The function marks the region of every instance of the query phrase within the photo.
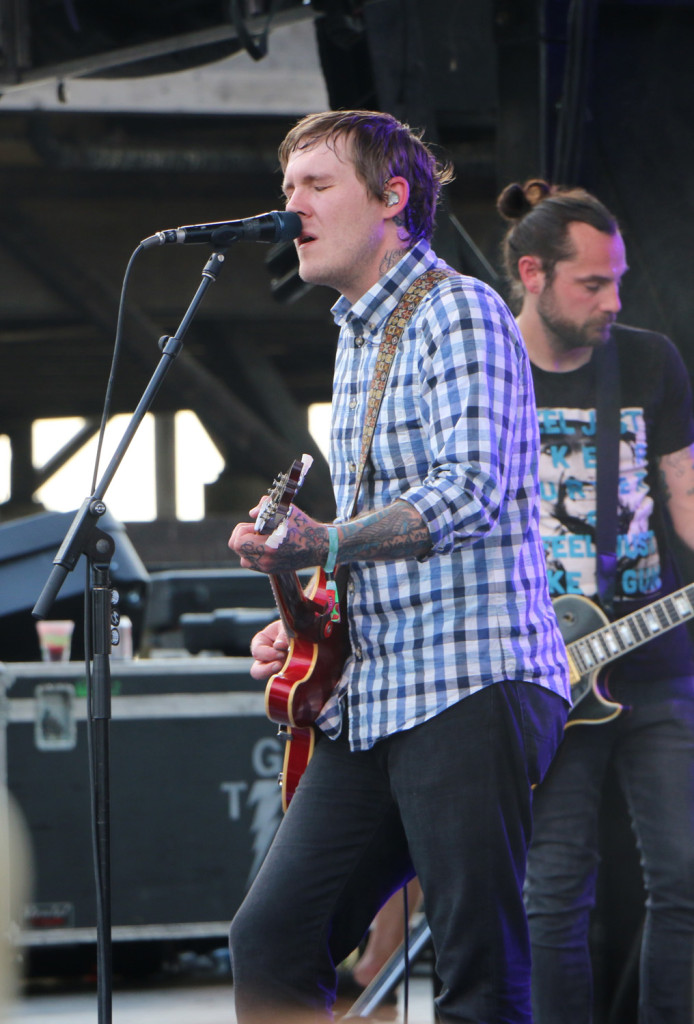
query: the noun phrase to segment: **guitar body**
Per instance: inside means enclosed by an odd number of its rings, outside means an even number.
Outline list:
[[[573,706],[566,727],[577,724],[599,724],[612,720],[623,710],[623,706],[612,699],[607,686],[608,676],[605,667],[618,658],[694,617],[694,585],[689,584],[631,612],[611,622],[596,604],[582,596],[564,595],[553,602],[561,633],[566,644]]]
[[[315,729],[310,726],[303,728],[294,727],[290,729],[280,726],[279,732],[286,740],[282,772],[280,778],[283,811],[286,811],[313,753],[315,742]]]
[[[265,689],[265,707],[268,718],[279,725],[279,735],[286,740],[283,768],[280,778],[283,808],[287,808],[313,752],[315,741],[313,724],[338,683],[349,648],[348,630],[344,618],[337,614],[333,617],[334,597],[323,569],[318,567],[304,591],[296,572],[284,572],[268,576],[289,643],[287,655],[281,670],[270,677]],[[276,480],[267,503],[261,509],[256,526],[258,532],[264,534],[280,530],[288,515],[294,497],[310,463],[305,455],[302,461],[296,459],[288,472]],[[343,568],[338,575],[338,595],[343,595],[347,572]]]
[[[289,633],[289,650],[282,669],[269,678],[265,693],[265,706],[268,717],[274,722],[294,727],[305,727],[313,723],[339,680],[346,655],[346,632],[343,621],[332,622],[330,615],[331,600],[326,589],[326,578],[323,569],[317,568],[306,590],[306,607],[303,616],[294,616],[294,623]]]
[[[607,689],[608,673],[603,667],[581,674],[573,670],[574,663],[570,656],[571,676],[571,695],[574,706],[569,716],[566,727],[578,724],[602,724],[617,717],[622,710],[622,705],[612,700]],[[580,595],[565,595],[554,600],[553,604],[562,636],[571,656],[571,645],[581,639],[609,624],[607,616],[594,602]]]
[[[287,740],[281,781],[283,808],[287,808],[303,773],[313,753],[315,737],[312,725],[339,680],[349,647],[348,632],[344,620],[333,621],[330,616],[332,599],[327,590],[325,572],[318,567],[305,591],[303,605],[295,610],[291,623],[283,616],[289,639],[289,649],[282,669],[268,680],[265,692],[266,715],[280,726],[279,734]],[[284,609],[286,593],[281,582],[287,578],[272,577],[271,581],[280,610]]]

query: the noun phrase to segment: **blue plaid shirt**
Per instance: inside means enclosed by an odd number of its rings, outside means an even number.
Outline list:
[[[482,282],[456,274],[435,285],[415,311],[400,340],[386,388],[359,497],[358,512],[382,508],[401,498],[414,506],[428,525],[433,546],[423,559],[352,563],[346,603],[352,648],[339,685],[316,722],[331,737],[339,736],[344,701],[348,708],[351,748],[367,749],[384,736],[418,725],[483,687],[502,680],[534,682],[570,699],[566,655],[548,593],[544,554],[538,527],[538,428],[529,363],[513,317],[499,296]],[[419,243],[353,306],[342,296],[332,309],[340,330],[334,380],[330,459],[339,522],[351,517],[367,397],[385,322],[410,284],[430,266],[445,266],[425,243]]]

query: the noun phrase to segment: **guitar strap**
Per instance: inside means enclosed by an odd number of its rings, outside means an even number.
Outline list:
[[[620,374],[617,345],[611,337],[596,353],[597,392],[596,399],[596,561],[598,593],[602,607],[608,616],[612,616],[616,577],[617,558],[616,549],[618,522],[619,442],[620,434],[621,408]]]
[[[380,345],[375,369],[368,396],[359,463],[357,470],[356,487],[350,518],[355,515],[359,493],[386,385],[398,343],[407,324],[420,302],[436,283],[452,275],[451,271],[431,268],[416,279],[404,294],[388,319]]]

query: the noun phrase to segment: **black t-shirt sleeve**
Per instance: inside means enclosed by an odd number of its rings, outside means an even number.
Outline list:
[[[659,456],[678,451],[694,442],[694,419],[692,413],[692,399],[690,377],[679,352],[668,338],[662,346],[663,370],[663,409],[668,411],[654,428],[653,441],[654,453]]]
[[[690,378],[688,371],[677,348],[671,340],[663,335],[633,328],[615,327],[615,336],[619,344],[621,372],[623,376],[622,394],[623,398],[643,393],[643,407],[649,411],[649,447],[651,458],[673,453],[694,443],[694,419]]]

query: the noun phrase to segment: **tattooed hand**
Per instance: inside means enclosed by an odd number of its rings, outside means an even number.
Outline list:
[[[393,504],[383,509],[363,514],[355,519],[337,526],[339,544],[337,562],[342,565],[352,562],[391,560],[417,557],[426,553],[431,547],[431,539],[428,528],[418,511],[404,500],[396,500]],[[275,549],[267,545],[268,536],[256,533],[252,523],[238,523],[231,536],[228,546],[240,556],[242,567],[273,574],[285,571],[324,565],[328,552],[328,526],[313,520],[293,505],[288,517],[285,540]],[[251,517],[256,518],[258,508],[251,510]]]
[[[286,520],[287,529],[283,540],[277,549],[267,545],[268,536],[256,533],[253,523],[240,523],[234,528],[228,546],[240,556],[242,567],[272,574],[322,565],[326,561],[328,550],[328,527],[313,520],[293,505]],[[250,514],[255,519],[259,510],[257,506]]]

